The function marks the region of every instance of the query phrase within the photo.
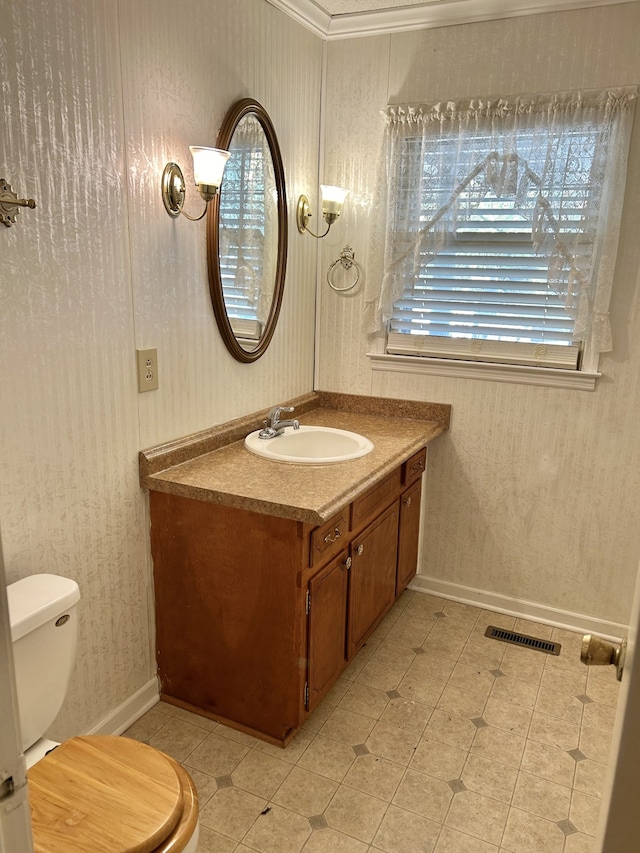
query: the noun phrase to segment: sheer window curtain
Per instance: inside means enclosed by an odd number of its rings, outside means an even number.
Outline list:
[[[549,257],[548,282],[553,291],[561,294],[574,321],[574,340],[589,341],[596,353],[612,349],[608,312],[625,186],[626,166],[637,89],[632,87],[602,91],[521,96],[502,99],[449,101],[387,108],[384,158],[377,190],[370,251],[371,270],[364,295],[367,330],[371,337],[384,336],[394,303],[409,292],[427,258],[435,256],[489,193],[512,202],[513,208],[530,222],[534,246]]]

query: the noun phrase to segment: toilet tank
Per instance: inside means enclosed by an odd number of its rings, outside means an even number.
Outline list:
[[[12,638],[20,724],[25,751],[42,737],[59,712],[67,690],[75,658],[77,635],[77,603],[80,598],[79,587],[74,580],[50,574],[37,574],[15,582],[7,587],[8,606]]]

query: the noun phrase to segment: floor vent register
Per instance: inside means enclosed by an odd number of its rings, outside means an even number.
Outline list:
[[[498,640],[504,642],[521,646],[556,656],[560,654],[561,644],[538,638],[525,635],[515,632],[506,630],[492,626],[488,626],[485,632],[486,637]]]

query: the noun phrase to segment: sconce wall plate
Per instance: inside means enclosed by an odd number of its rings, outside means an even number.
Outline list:
[[[27,207],[33,210],[36,206],[35,199],[26,199],[18,198],[17,194],[13,192],[9,183],[3,177],[0,181],[0,220],[7,228],[16,223],[16,216],[18,215],[20,207]]]
[[[183,206],[186,192],[183,174],[178,164],[174,162],[168,162],[163,171],[161,184],[163,203],[168,214],[173,217],[179,216]]]
[[[303,234],[307,229],[308,224],[311,216],[309,200],[305,194],[299,196],[296,213],[296,220],[298,231]]]
[[[310,220],[312,216],[309,201],[307,196],[303,194],[299,198],[296,211],[296,220],[298,231],[303,234],[307,233],[317,239],[321,239],[327,235],[333,223],[338,217],[336,214],[324,212],[324,217],[327,223],[327,228],[325,232],[321,234],[317,234],[310,230],[308,226]]]

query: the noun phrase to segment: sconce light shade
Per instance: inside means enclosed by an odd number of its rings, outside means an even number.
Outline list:
[[[322,199],[322,211],[323,217],[327,223],[327,228],[324,234],[319,235],[312,232],[308,227],[309,220],[311,216],[309,200],[306,195],[301,195],[298,200],[297,213],[296,217],[298,230],[302,233],[306,232],[318,239],[326,236],[335,220],[340,216],[345,199],[350,190],[339,187],[328,185],[321,185]]]
[[[203,188],[208,187],[214,188],[210,198],[215,195],[221,183],[225,166],[230,155],[229,151],[213,148],[190,146],[190,150],[193,158],[195,183],[206,202],[211,199],[204,197]]]
[[[344,201],[351,190],[336,186],[326,185],[321,185],[322,199],[322,210],[324,218],[328,221],[328,216],[333,217],[333,221],[341,214]]]
[[[206,213],[208,203],[217,193],[222,180],[224,169],[231,152],[205,147],[189,146],[193,157],[195,185],[206,204],[205,209],[199,217],[193,217],[186,213],[183,208],[186,191],[183,174],[178,164],[171,162],[166,164],[162,178],[162,195],[165,208],[169,215],[176,217],[182,214],[192,221],[196,221],[203,218]]]

